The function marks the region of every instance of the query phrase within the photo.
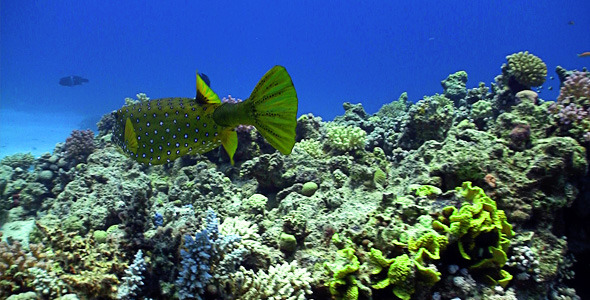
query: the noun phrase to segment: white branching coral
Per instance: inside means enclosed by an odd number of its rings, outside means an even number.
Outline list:
[[[329,125],[326,132],[328,146],[339,151],[345,152],[364,149],[366,141],[366,132],[359,127],[353,126]]]
[[[231,217],[227,217],[219,227],[219,230],[222,235],[236,235],[240,236],[242,240],[258,240],[260,237],[258,233],[259,228],[257,224],[254,224],[248,221],[237,218]]]
[[[242,267],[235,273],[231,275],[228,282],[233,295],[240,299],[249,300],[255,299],[282,300],[303,300],[312,293],[311,288],[311,284],[313,280],[307,269],[298,267],[297,263],[295,260],[290,263],[286,263],[276,266],[271,266],[267,272],[260,270],[255,273]]]

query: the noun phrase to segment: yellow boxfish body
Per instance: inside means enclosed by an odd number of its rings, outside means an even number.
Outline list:
[[[192,152],[197,153],[204,153],[221,146],[220,127],[213,121],[211,108],[208,113],[202,105],[198,105],[192,98],[166,98],[148,101],[121,108],[117,113],[120,117],[115,125],[116,134],[113,138],[116,144],[120,146],[126,154],[132,157],[139,162],[149,164],[160,164],[168,162]],[[131,143],[125,143],[125,130],[126,126],[132,127],[137,144]]]
[[[264,75],[248,99],[240,103],[221,103],[218,96],[212,91],[197,73],[197,98],[166,98],[147,101],[125,106],[115,112],[116,121],[113,132],[113,141],[130,157],[141,163],[152,165],[164,164],[187,154],[204,153],[223,145],[230,157],[233,165],[233,156],[237,148],[237,135],[233,128],[241,124],[255,126],[266,140],[283,154],[289,154],[294,146],[297,108],[298,100],[290,77],[283,67],[275,66]]]

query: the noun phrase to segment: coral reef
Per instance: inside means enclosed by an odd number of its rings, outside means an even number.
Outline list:
[[[366,141],[366,132],[361,129],[362,128],[351,126],[343,126],[335,125],[327,128],[326,136],[328,140],[327,146],[332,149],[337,151],[344,152],[348,152],[357,150],[364,149]]]
[[[343,103],[344,114],[328,122],[310,113],[299,116],[295,146],[290,156],[281,155],[262,139],[257,129],[241,127],[238,134],[239,144],[233,167],[223,149],[202,155],[188,155],[162,166],[143,166],[121,154],[111,143],[112,114],[102,117],[96,138],[90,131],[76,131],[63,143],[37,158],[29,154],[16,154],[0,160],[0,298],[12,299],[455,299],[577,299],[588,297],[582,275],[590,257],[589,192],[590,80],[587,71],[556,70],[562,83],[558,101],[548,101],[529,88],[542,84],[547,74],[543,60],[527,52],[511,54],[492,84],[480,83],[469,89],[466,72],[459,71],[442,80],[439,94],[429,95],[414,103],[406,93],[370,115],[361,104]],[[144,93],[128,103],[149,100]],[[224,101],[239,102],[229,95]]]
[[[50,270],[52,262],[43,251],[44,248],[42,244],[29,244],[29,249],[23,249],[21,242],[15,241],[9,243],[5,241],[0,241],[0,296],[3,297],[22,292],[31,291],[38,273]],[[0,238],[2,238],[2,233],[0,230]],[[57,292],[61,293],[62,289],[59,289]],[[54,291],[50,291],[46,294],[50,294]]]
[[[466,85],[468,78],[466,71],[459,71],[450,75],[446,79],[441,82],[441,84],[444,90],[444,96],[451,100],[458,106],[458,101],[463,100],[467,95],[467,90]]]
[[[415,149],[428,140],[442,140],[452,125],[454,110],[453,102],[441,94],[430,97],[426,97],[409,108],[408,117],[403,134],[400,138],[400,146],[405,149]]]

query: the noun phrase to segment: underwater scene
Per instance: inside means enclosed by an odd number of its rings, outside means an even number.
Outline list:
[[[0,299],[272,299],[276,300],[331,299],[418,299],[435,300],[590,299],[590,153],[590,2],[586,1],[210,1],[21,1],[0,1]]]

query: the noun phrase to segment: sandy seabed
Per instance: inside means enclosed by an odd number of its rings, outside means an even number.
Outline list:
[[[63,113],[36,111],[19,111],[7,109],[0,109],[0,158],[20,152],[25,153],[30,152],[37,157],[46,152],[52,152],[56,144],[60,142],[64,142],[73,129],[78,129],[79,125],[82,120],[82,116],[72,113]]]

